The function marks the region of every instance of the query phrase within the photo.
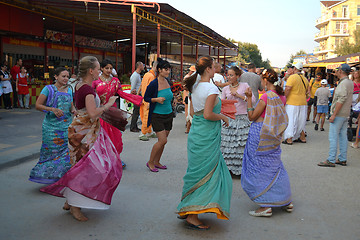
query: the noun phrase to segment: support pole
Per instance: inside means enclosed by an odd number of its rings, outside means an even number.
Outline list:
[[[226,49],[224,49],[224,58],[223,67],[225,71],[226,65]]]
[[[160,24],[157,24],[157,58],[161,57],[160,56],[160,45],[161,35],[161,31]]]
[[[180,81],[184,80],[183,79],[183,50],[184,40],[184,36],[182,33],[181,38],[181,58],[180,62],[181,60],[180,67]]]
[[[75,61],[74,57],[75,51],[75,19],[76,18],[72,17],[72,68],[71,73],[74,74],[74,69]]]
[[[196,41],[196,60],[198,60],[198,41]]]
[[[209,46],[209,56],[211,56],[211,46]]]
[[[132,45],[132,72],[136,71],[135,70],[136,56],[136,7],[133,5],[132,4],[131,10],[133,18],[133,24]]]
[[[44,73],[47,73],[48,71],[49,58],[48,53],[48,46],[47,42],[45,42],[44,47]],[[50,77],[50,84],[52,84],[52,80]]]
[[[4,55],[3,48],[3,39],[1,35],[0,38],[0,59],[2,64],[5,60],[5,57],[3,60],[3,53]]]
[[[145,67],[148,63],[148,54],[147,53],[148,49],[147,45],[149,44],[145,43],[145,57],[144,61]]]
[[[220,49],[218,46],[217,51],[218,49],[217,58],[217,62],[220,63]]]
[[[118,40],[117,42],[118,38],[118,26],[116,29],[116,43],[115,48],[116,46],[115,52],[116,56],[115,57],[115,70],[118,71]],[[119,75],[118,77],[120,77]]]

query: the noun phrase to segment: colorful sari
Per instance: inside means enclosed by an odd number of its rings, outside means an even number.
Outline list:
[[[69,127],[69,145],[71,161],[73,167],[57,182],[49,186],[40,189],[40,191],[60,197],[66,197],[69,204],[76,207],[99,209],[107,209],[111,202],[112,196],[118,185],[122,176],[122,170],[121,161],[118,152],[107,133],[100,125],[99,119],[93,120],[90,118],[85,108],[79,110],[77,115]],[[99,107],[100,100],[96,96],[97,107]]]
[[[291,191],[289,177],[281,161],[281,150],[280,146],[283,134],[287,126],[288,120],[284,104],[276,93],[268,90],[267,95],[266,115],[263,122],[253,122],[250,128],[249,134],[244,153],[241,180],[241,184],[244,190],[250,198],[253,201],[262,207],[276,207],[285,206],[291,203]]]
[[[190,214],[199,214],[209,212],[216,213],[219,219],[229,219],[230,215],[230,203],[232,192],[232,180],[230,174],[220,150],[221,138],[221,121],[211,121],[205,119],[202,111],[195,114],[192,121],[192,125],[189,133],[187,149],[188,153],[188,166],[186,174],[183,179],[184,183],[181,201],[177,208],[179,216],[184,216]],[[220,100],[214,107],[213,112],[220,113],[221,105]]]
[[[120,97],[135,104],[136,105],[140,106],[143,98],[140,96],[127,93],[123,92],[121,86],[120,82],[117,78],[113,77],[111,81],[107,82],[104,81],[99,78],[99,79],[93,82],[93,87],[102,100],[102,103],[105,104],[107,103],[110,97],[115,96],[116,93],[118,93]],[[114,145],[119,155],[122,151],[123,147],[122,138],[122,134],[120,130],[116,128],[104,121],[100,117],[100,122],[102,127],[107,133]],[[116,103],[114,103],[113,107],[116,107]]]
[[[47,106],[60,109],[64,112],[63,116],[59,118],[52,112],[47,112],[42,125],[42,143],[40,151],[40,159],[33,169],[31,170],[29,180],[35,182],[43,184],[51,184],[57,181],[71,168],[68,144],[68,127],[72,121],[71,104],[73,100],[71,92],[66,93],[57,91],[56,87],[52,85],[45,86],[49,89],[49,96],[47,96]]]

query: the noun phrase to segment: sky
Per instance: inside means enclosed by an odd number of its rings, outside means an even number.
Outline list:
[[[167,0],[158,2],[167,3],[178,10],[188,15],[226,38],[231,38],[237,41],[253,43],[257,45],[262,55],[263,60],[269,59],[273,67],[284,67],[290,59],[290,55],[302,50],[311,53],[318,44],[314,41],[314,37],[318,30],[315,26],[315,20],[321,16],[320,0],[221,0]]]

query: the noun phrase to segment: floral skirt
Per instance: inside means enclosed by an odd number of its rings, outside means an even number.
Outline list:
[[[236,119],[229,119],[229,127],[223,127],[221,133],[221,151],[223,155],[226,164],[231,172],[235,175],[241,175],[242,161],[245,147],[248,136],[250,126],[250,122],[248,119],[247,115],[236,115]]]

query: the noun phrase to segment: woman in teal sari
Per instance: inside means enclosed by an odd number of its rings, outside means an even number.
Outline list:
[[[229,219],[230,202],[232,191],[232,180],[230,174],[220,150],[221,138],[221,120],[224,121],[224,125],[228,126],[229,122],[228,118],[220,113],[221,105],[218,88],[209,81],[214,75],[215,70],[213,58],[206,56],[200,58],[196,64],[196,72],[190,77],[184,80],[185,87],[191,92],[191,112],[193,116],[192,126],[189,133],[187,149],[188,155],[188,166],[186,174],[183,179],[184,183],[181,201],[178,207],[179,218],[186,220],[190,228],[199,229],[209,229],[209,227],[201,222],[198,217],[199,214],[208,212],[215,213],[219,219]]]

